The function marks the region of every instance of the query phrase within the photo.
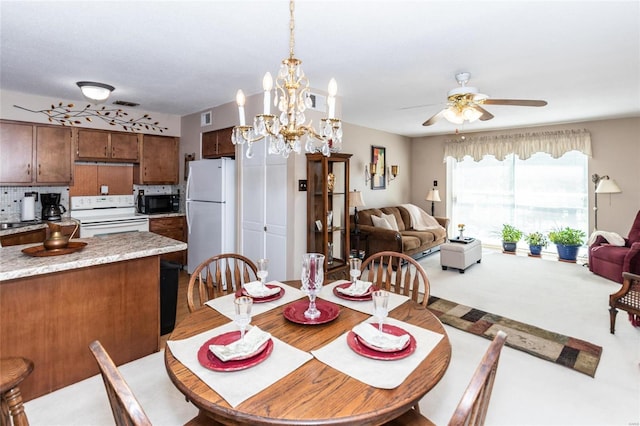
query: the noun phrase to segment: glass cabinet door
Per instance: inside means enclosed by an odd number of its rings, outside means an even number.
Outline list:
[[[332,154],[329,158],[320,154],[307,154],[307,178],[308,182],[307,191],[307,251],[325,254],[325,266],[328,278],[333,279],[348,277],[347,264],[350,250],[348,204],[349,172],[349,159],[352,154]]]

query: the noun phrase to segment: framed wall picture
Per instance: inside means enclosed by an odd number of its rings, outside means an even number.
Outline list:
[[[386,189],[386,147],[372,146],[371,153],[371,163],[375,164],[375,174],[371,178],[371,190]]]

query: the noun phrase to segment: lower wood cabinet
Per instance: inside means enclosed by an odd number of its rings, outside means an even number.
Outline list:
[[[149,225],[149,231],[155,233],[180,241],[187,242],[186,222],[184,216],[173,216],[167,217],[150,218]],[[161,255],[161,259],[179,263],[183,265],[187,264],[186,251],[177,252]]]
[[[47,237],[47,228],[41,228],[35,230],[20,232],[0,237],[0,242],[3,247],[33,243],[39,243],[43,242]]]

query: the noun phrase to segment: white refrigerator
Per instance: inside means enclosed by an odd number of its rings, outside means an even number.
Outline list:
[[[189,171],[186,190],[186,215],[188,230],[188,260],[187,270],[190,275],[200,263],[212,256],[223,253],[235,252],[236,248],[235,240],[236,234],[236,171],[235,160],[227,158],[193,161],[189,163]]]

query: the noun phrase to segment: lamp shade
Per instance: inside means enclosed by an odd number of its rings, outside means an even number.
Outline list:
[[[621,193],[621,189],[613,179],[604,178],[600,180],[595,192],[599,194],[604,193]]]
[[[81,90],[83,95],[88,99],[93,101],[100,102],[105,101],[109,96],[111,92],[116,89],[113,86],[101,83],[96,82],[84,81],[80,81],[76,83]]]
[[[349,192],[349,206],[352,207],[361,207],[365,206],[365,204],[362,197],[362,193],[360,191],[356,191],[354,190],[353,192]]]
[[[435,189],[433,189],[429,191],[425,199],[425,200],[434,202],[440,202],[441,200],[439,194],[439,190]]]

